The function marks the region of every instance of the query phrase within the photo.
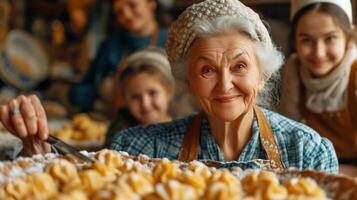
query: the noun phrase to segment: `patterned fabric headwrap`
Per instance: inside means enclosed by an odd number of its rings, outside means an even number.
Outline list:
[[[268,46],[273,46],[269,33],[260,18],[258,14],[251,9],[242,4],[239,0],[206,0],[198,4],[194,4],[186,9],[170,27],[165,47],[169,60],[171,64],[178,62],[186,55],[192,43],[197,36],[194,32],[193,27],[197,22],[204,20],[212,20],[221,17],[231,17],[237,20],[245,20],[254,25],[254,28],[258,37],[256,39]]]

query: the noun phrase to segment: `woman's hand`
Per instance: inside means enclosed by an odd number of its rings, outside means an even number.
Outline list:
[[[23,153],[30,156],[34,154],[50,152],[50,145],[44,141],[47,139],[49,132],[48,130],[47,119],[45,111],[41,104],[41,103],[37,96],[33,95],[27,96],[21,95],[14,99],[13,99],[6,104],[0,106],[0,119],[4,127],[11,133],[19,138],[23,141]]]

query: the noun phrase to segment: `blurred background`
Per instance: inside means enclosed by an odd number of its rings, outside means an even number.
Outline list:
[[[84,113],[97,122],[108,124],[113,117],[112,86],[107,86],[106,77],[113,78],[116,72],[107,72],[99,78],[101,83],[93,84],[95,94],[87,96],[86,94],[78,93],[72,91],[73,95],[81,96],[85,98],[94,98],[86,106],[71,101],[69,96],[74,85],[81,83],[85,79],[91,68],[102,68],[103,62],[98,61],[102,43],[113,34],[120,34],[124,27],[118,28],[118,14],[114,8],[115,0],[0,0],[0,103],[4,103],[20,94],[37,94],[42,100],[51,123],[51,127],[60,128],[68,123],[72,123],[74,129],[78,128],[78,115],[81,120],[89,120]],[[274,41],[286,55],[289,51],[289,18],[290,0],[243,0],[242,2],[259,13],[269,26]],[[155,12],[157,21],[160,27],[167,29],[172,21],[188,6],[199,1],[195,0],[158,0]],[[16,153],[17,150],[7,151],[8,140],[3,135],[0,144],[1,151],[8,152],[1,157]],[[356,11],[356,2],[353,0],[353,6]],[[98,77],[94,75],[93,82],[97,81]],[[100,125],[100,130],[105,133],[105,129]],[[102,140],[104,136],[95,136]],[[114,66],[119,66],[119,62]],[[79,136],[80,140],[85,140]]]

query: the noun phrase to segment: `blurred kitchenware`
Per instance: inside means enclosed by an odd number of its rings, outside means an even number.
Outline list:
[[[45,51],[41,46],[38,40],[25,31],[19,30],[14,30],[9,33],[6,39],[4,49],[0,50],[0,76],[2,80],[8,84],[16,87],[21,90],[31,90],[48,76],[49,70],[49,63],[48,56]]]

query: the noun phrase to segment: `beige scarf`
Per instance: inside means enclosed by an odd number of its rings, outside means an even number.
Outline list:
[[[352,42],[349,42],[345,56],[340,64],[330,73],[327,76],[320,78],[313,77],[307,68],[301,65],[296,54],[291,55],[286,65],[283,73],[282,92],[282,96],[279,111],[283,114],[297,120],[301,120],[301,113],[299,112],[300,86],[302,81],[306,89],[306,99],[305,106],[310,110],[316,113],[328,112],[332,112],[340,110],[347,105],[347,90],[351,66],[357,57],[356,45]]]

